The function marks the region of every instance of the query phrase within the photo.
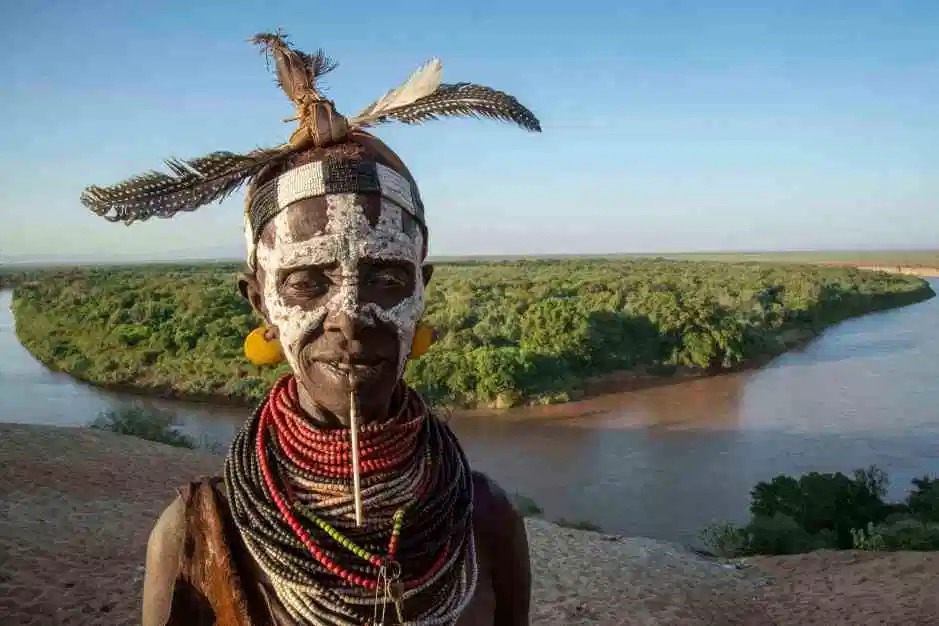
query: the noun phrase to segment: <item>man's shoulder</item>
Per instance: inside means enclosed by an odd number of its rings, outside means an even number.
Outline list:
[[[479,471],[473,471],[472,475],[474,490],[474,523],[486,530],[503,531],[520,517],[505,489],[492,478]]]
[[[495,609],[494,624],[528,625],[531,591],[531,575],[529,549],[525,524],[506,492],[497,482],[480,472],[473,472],[475,509],[474,514],[474,527],[480,551],[481,568],[488,572],[495,598]]]
[[[471,473],[475,493],[477,498],[481,496],[485,498],[496,497],[508,501],[508,495],[501,485],[489,476],[482,472],[474,469]]]

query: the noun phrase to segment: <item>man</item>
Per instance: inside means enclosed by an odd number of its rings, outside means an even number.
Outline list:
[[[419,323],[433,267],[426,265],[427,229],[417,185],[404,164],[387,146],[361,129],[390,120],[415,123],[445,115],[483,116],[511,121],[530,130],[541,131],[537,119],[511,96],[474,84],[441,85],[439,62],[429,63],[355,117],[346,119],[317,91],[316,80],[334,66],[321,52],[310,56],[290,48],[280,34],[255,37],[274,60],[279,84],[297,108],[299,126],[285,146],[242,155],[220,152],[186,162],[170,161],[173,176],[153,172],[108,188],[90,187],[83,195],[84,204],[109,220],[127,223],[156,216],[168,217],[224,197],[249,180],[245,217],[248,271],[240,280],[239,289],[266,324],[246,340],[246,354],[258,364],[287,360],[293,373],[281,379],[236,437],[226,460],[224,475],[187,485],[159,518],[148,543],[142,622],[144,626],[174,624],[528,624],[531,573],[524,525],[501,489],[470,468],[455,436],[402,380],[407,359],[421,355],[429,331]]]

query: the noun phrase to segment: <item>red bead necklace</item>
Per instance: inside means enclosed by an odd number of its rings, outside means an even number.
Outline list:
[[[269,458],[268,446],[274,445],[296,466],[321,477],[343,479],[352,477],[351,452],[351,432],[347,429],[318,430],[303,415],[299,407],[296,379],[287,375],[275,384],[260,413],[255,443],[257,458],[266,488],[285,522],[297,538],[326,570],[352,584],[370,590],[376,590],[381,583],[379,571],[372,577],[366,577],[340,565],[326,553],[303,526],[295,511],[298,500],[288,481],[278,480]],[[399,418],[386,423],[365,425],[359,429],[360,469],[363,478],[394,473],[414,461],[418,437],[425,420],[425,411],[415,411],[413,417]],[[400,516],[395,515],[396,524],[389,538],[386,556],[370,554],[353,545],[345,546],[377,568],[385,567],[395,560],[400,530]],[[404,583],[406,588],[414,588],[430,580],[447,562],[451,549],[449,541],[425,574]],[[412,498],[416,499],[427,488],[428,478],[423,475],[413,487]],[[341,543],[347,540],[330,527],[324,526],[325,530]],[[410,408],[406,401],[402,411]]]

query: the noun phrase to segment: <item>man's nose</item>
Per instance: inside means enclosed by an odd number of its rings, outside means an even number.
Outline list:
[[[344,310],[333,311],[328,314],[324,323],[324,330],[328,333],[335,333],[341,336],[347,341],[352,341],[359,338],[361,331],[366,325],[361,315],[356,312],[351,312]]]

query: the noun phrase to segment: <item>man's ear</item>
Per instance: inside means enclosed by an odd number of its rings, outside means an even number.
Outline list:
[[[238,275],[238,288],[240,293],[249,303],[256,314],[268,323],[269,321],[263,303],[261,292],[260,283],[255,273],[243,273]]]
[[[422,271],[424,286],[426,288],[430,282],[434,272],[434,266],[431,264],[424,264],[422,267]]]

